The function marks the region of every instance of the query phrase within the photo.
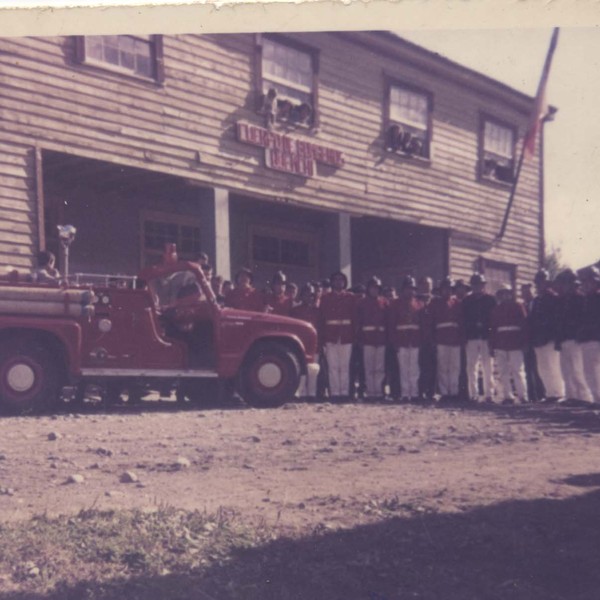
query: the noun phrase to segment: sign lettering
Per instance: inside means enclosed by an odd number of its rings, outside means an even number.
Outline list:
[[[290,137],[290,136],[270,131],[264,128],[247,123],[237,122],[237,139],[241,142],[265,148],[265,164],[268,168],[305,177],[314,177],[316,172],[315,161],[335,167],[342,167],[344,163],[343,152],[321,144]]]

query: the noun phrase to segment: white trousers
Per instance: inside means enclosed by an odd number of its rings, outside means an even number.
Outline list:
[[[366,397],[379,397],[383,395],[383,383],[385,376],[385,346],[375,346],[365,345],[363,349],[363,356],[365,373],[366,393]]]
[[[453,346],[437,345],[437,371],[439,391],[444,396],[457,396],[458,394],[460,371],[460,346]]]
[[[470,397],[475,398],[479,396],[478,380],[478,365],[480,362],[483,373],[483,391],[486,398],[491,397],[493,388],[492,371],[492,359],[489,351],[488,340],[468,340],[466,344],[466,370],[468,378],[468,388]]]
[[[418,386],[419,372],[419,364],[418,360],[419,352],[419,348],[414,348],[400,347],[397,352],[397,356],[400,374],[401,396],[408,398],[417,398],[419,394]]]
[[[587,383],[591,390],[594,401],[600,403],[600,341],[583,342],[581,345],[583,355],[584,367],[584,371]]]
[[[566,397],[569,399],[575,399],[587,402],[593,402],[592,393],[586,382],[584,370],[583,352],[580,344],[573,340],[568,340],[561,343],[560,359],[560,363],[565,384]]]
[[[317,378],[318,374],[314,372],[309,371],[309,375],[301,375],[299,385],[296,396],[303,398],[304,397],[315,398],[316,396]]]
[[[329,384],[330,394],[332,397],[349,396],[349,373],[350,361],[352,350],[352,344],[330,343],[326,343],[324,348],[328,366]]]
[[[501,385],[503,389],[504,399],[512,398],[512,390],[511,379],[514,384],[515,390],[519,399],[523,401],[527,401],[527,388],[524,361],[524,353],[520,350],[507,351],[501,350],[495,350],[495,356],[496,364],[498,371]]]
[[[562,374],[560,359],[560,352],[555,349],[554,341],[545,345],[534,348],[536,357],[537,369],[545,389],[545,394],[546,398],[560,398],[565,396],[565,385]]]

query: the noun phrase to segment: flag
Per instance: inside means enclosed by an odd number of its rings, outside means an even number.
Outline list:
[[[548,51],[539,83],[535,99],[534,110],[531,116],[530,124],[524,139],[524,154],[526,158],[532,158],[535,152],[535,142],[541,123],[548,113],[548,106],[546,100],[546,89],[551,63],[558,39],[559,28],[555,27],[553,32]]]

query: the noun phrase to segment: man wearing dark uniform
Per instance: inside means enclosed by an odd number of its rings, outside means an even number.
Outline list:
[[[581,273],[585,302],[584,311],[578,340],[582,349],[584,364],[584,372],[595,402],[600,404],[600,270],[595,267],[589,267]]]
[[[421,318],[421,345],[419,351],[419,394],[422,399],[427,400],[432,400],[435,394],[436,382],[436,353],[434,341],[434,332],[432,311],[432,301],[433,297],[432,293],[433,283],[431,278],[427,277],[423,277],[418,281],[417,290],[417,299],[422,303]]]
[[[528,320],[531,343],[534,349],[538,373],[542,381],[545,392],[544,397],[546,401],[556,401],[565,396],[565,386],[560,365],[560,354],[556,347],[558,343],[558,321],[559,303],[558,296],[552,288],[548,271],[541,269],[536,274],[534,278],[537,293],[532,302]]]
[[[559,295],[558,332],[558,341],[560,349],[560,362],[564,380],[567,400],[592,403],[593,399],[591,391],[587,384],[585,376],[582,349],[577,340],[578,334],[582,330],[585,299],[579,288],[580,283],[575,273],[570,269],[565,269],[556,276],[556,283]]]
[[[492,295],[485,292],[486,279],[482,274],[474,273],[470,280],[472,292],[462,299],[462,311],[464,322],[466,342],[466,368],[468,380],[468,391],[471,401],[479,401],[478,366],[480,362],[483,375],[483,391],[486,401],[491,400],[493,387],[492,376],[492,360],[489,349],[490,321],[491,313],[497,302]]]

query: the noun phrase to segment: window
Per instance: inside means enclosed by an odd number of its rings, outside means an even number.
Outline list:
[[[153,35],[108,35],[106,36],[82,36],[77,39],[77,53],[79,62],[131,75],[145,79],[163,80],[162,57],[162,37]]]
[[[430,158],[432,99],[430,94],[402,84],[390,83],[388,87],[387,99],[388,103],[388,123],[386,135],[386,150],[412,156],[424,158]]]
[[[310,268],[315,266],[316,258],[317,236],[311,233],[290,231],[276,227],[254,225],[250,229],[250,252],[253,262],[262,263],[280,267],[299,267]]]
[[[480,148],[480,172],[483,179],[505,183],[512,183],[514,179],[515,160],[515,140],[516,136],[514,128],[485,116],[482,120]]]
[[[513,264],[490,260],[480,257],[479,262],[478,271],[485,275],[487,282],[486,290],[493,295],[497,292],[501,285],[507,284],[514,288],[516,283],[516,266]]]
[[[264,115],[269,126],[277,120],[297,125],[311,126],[316,124],[317,77],[317,56],[314,51],[270,37],[262,37],[260,45],[260,97],[258,111]]]
[[[178,257],[183,260],[196,261],[202,249],[201,245],[200,222],[187,215],[172,215],[164,213],[143,211],[141,217],[141,248],[142,266],[155,264],[161,261],[166,243],[175,243],[177,247]]]

